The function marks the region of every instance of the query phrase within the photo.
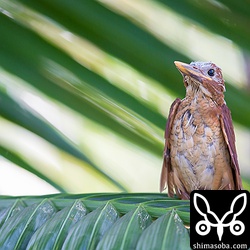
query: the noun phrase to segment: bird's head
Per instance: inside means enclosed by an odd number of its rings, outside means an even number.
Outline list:
[[[223,78],[221,69],[212,62],[192,62],[188,64],[176,61],[174,63],[183,76],[184,84],[186,88],[191,86],[192,91],[202,91],[203,94],[209,98],[212,98],[218,105],[222,105],[224,102],[224,96],[223,92],[225,92],[225,86]]]

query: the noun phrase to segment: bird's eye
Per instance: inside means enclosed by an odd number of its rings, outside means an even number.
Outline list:
[[[209,69],[207,73],[208,73],[209,76],[214,76],[215,71],[213,70],[215,69]]]

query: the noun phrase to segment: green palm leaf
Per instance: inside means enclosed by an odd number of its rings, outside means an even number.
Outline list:
[[[173,211],[167,213],[167,214],[163,215],[158,219],[144,231],[139,240],[137,244],[136,249],[172,249],[170,248],[177,249],[189,249],[189,236],[187,231],[175,210],[171,210]]]
[[[26,249],[57,249],[62,247],[62,244],[72,226],[78,222],[81,218],[87,214],[87,210],[79,200],[77,200],[70,206],[68,206],[61,210],[54,216],[43,224],[32,236]]]
[[[164,249],[168,246],[175,246],[184,249],[189,247],[189,236],[181,218],[185,218],[189,211],[183,211],[183,206],[188,206],[189,202],[168,198],[164,195],[154,194],[121,194],[88,194],[78,195],[60,194],[43,197],[1,197],[0,212],[0,219],[8,211],[16,211],[6,218],[0,229],[0,242],[4,249],[18,249],[22,248],[31,249],[142,249]],[[185,222],[185,224],[189,225],[189,217]],[[159,206],[152,205],[158,203]],[[16,207],[20,207],[17,211]]]
[[[0,245],[5,249],[25,249],[30,239],[34,232],[54,214],[56,210],[54,206],[51,203],[51,202],[45,199],[39,203],[28,207],[15,214],[7,220],[4,223],[1,228],[1,234]]]

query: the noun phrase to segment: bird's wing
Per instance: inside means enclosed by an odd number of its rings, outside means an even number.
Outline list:
[[[231,166],[233,170],[233,174],[235,181],[235,189],[240,190],[242,189],[242,183],[240,175],[239,165],[237,155],[235,144],[235,136],[232,121],[231,114],[229,108],[225,105],[227,104],[223,104],[222,107],[222,111],[220,119],[222,129],[225,141],[226,141],[229,150],[231,161]]]
[[[165,133],[165,145],[163,159],[163,163],[161,175],[160,184],[160,191],[162,192],[166,187],[168,184],[168,194],[171,198],[173,196],[174,192],[173,190],[174,186],[173,174],[171,169],[170,152],[170,144],[169,140],[171,132],[172,125],[177,112],[177,110],[181,102],[181,99],[177,98],[172,104],[170,108],[170,110],[166,126]]]

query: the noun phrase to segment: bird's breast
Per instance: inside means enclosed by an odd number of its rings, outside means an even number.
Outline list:
[[[189,184],[190,184],[190,190],[199,188],[210,189],[212,184],[217,165],[226,160],[223,154],[227,154],[225,147],[224,139],[219,118],[219,109],[213,101],[202,97],[200,100],[194,99],[184,99],[178,109],[171,131],[170,140],[171,160],[171,164],[178,175],[181,175],[183,180]]]

